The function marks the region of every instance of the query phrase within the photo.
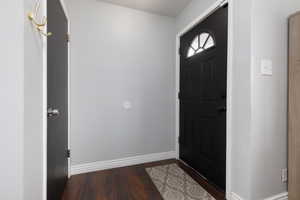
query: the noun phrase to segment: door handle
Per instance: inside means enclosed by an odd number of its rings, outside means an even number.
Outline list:
[[[227,110],[225,106],[223,107],[221,107],[217,108],[217,111],[220,112],[226,112],[226,110]]]
[[[47,113],[48,117],[59,116],[60,113],[58,109],[48,108]]]

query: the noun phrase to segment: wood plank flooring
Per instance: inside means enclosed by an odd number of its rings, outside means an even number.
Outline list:
[[[182,168],[213,196],[218,200],[224,200],[224,193],[218,190],[212,186],[191,169],[176,160],[167,160],[133,166],[101,171],[90,173],[72,176],[67,185],[62,200],[163,200],[159,192],[156,188],[145,170],[145,168],[161,165],[176,163]]]

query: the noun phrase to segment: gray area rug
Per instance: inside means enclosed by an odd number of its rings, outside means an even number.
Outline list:
[[[158,166],[151,168],[147,168],[146,170],[155,185],[165,200],[216,200],[212,196],[195,181],[185,172],[176,164],[172,164],[168,165]]]

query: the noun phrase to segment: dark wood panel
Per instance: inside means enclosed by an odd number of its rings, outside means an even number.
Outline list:
[[[200,184],[218,200],[224,200],[224,194],[211,186],[203,179],[198,175],[176,160],[172,159],[168,160],[150,163],[133,166],[101,171],[90,173],[72,176],[67,185],[64,195],[63,200],[163,200],[161,196],[145,170],[145,168],[173,163],[177,163]]]
[[[300,110],[300,86],[300,41],[300,12],[299,12],[290,17],[289,22],[289,110],[288,115],[289,121],[288,126],[289,124],[288,132],[289,130],[289,152],[288,163],[289,169],[288,178],[289,200],[300,200],[300,158],[300,118],[299,114]]]

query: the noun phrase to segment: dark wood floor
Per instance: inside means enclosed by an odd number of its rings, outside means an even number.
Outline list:
[[[224,193],[219,191],[213,187],[191,169],[180,162],[176,160],[167,160],[133,166],[101,171],[90,173],[72,176],[67,185],[63,198],[63,200],[163,200],[160,194],[144,169],[149,167],[173,163],[177,163],[182,168],[213,196],[218,200],[224,200]]]

